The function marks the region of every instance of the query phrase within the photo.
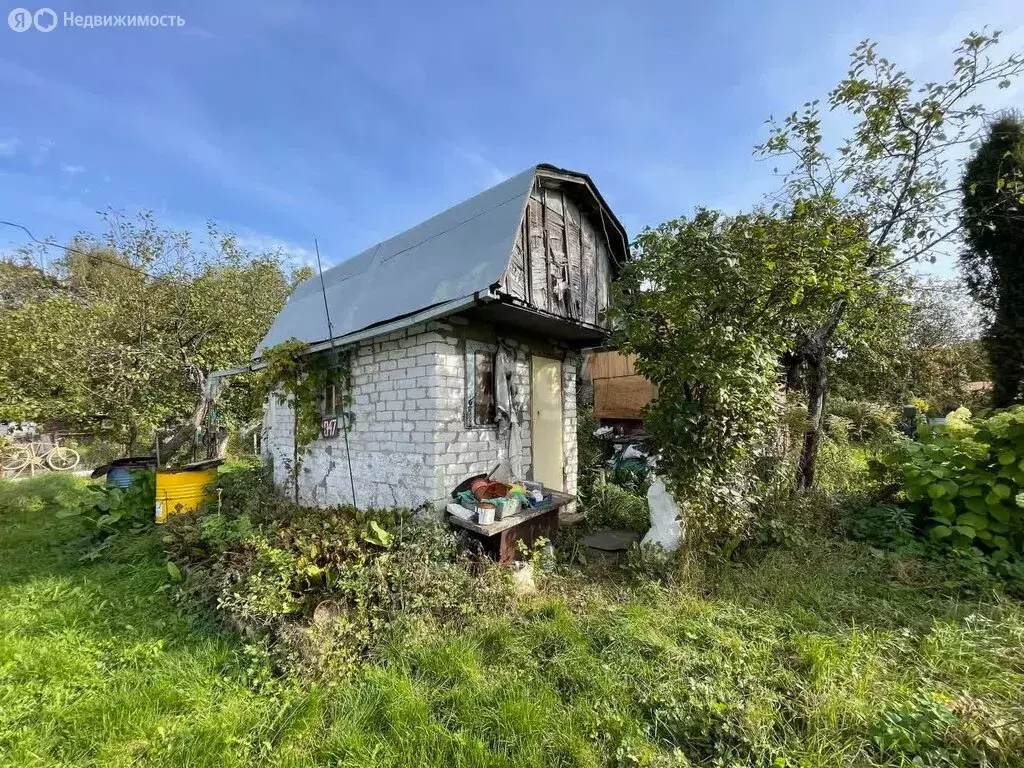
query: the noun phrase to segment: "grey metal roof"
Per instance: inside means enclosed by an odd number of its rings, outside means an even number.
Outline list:
[[[365,251],[323,273],[334,339],[443,303],[471,296],[499,282],[508,265],[523,214],[539,168],[555,170],[552,166],[534,166]],[[327,340],[329,335],[319,276],[314,276],[297,287],[254,354],[293,337],[311,343]],[[589,178],[579,173],[575,175],[590,185]]]

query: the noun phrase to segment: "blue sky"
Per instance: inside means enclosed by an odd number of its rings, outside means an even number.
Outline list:
[[[1005,30],[1004,54],[1024,46],[1024,19],[1019,0],[864,2],[759,2],[705,3],[641,0],[629,3],[565,2],[316,2],[309,0],[195,2],[94,0],[86,5],[50,5],[59,14],[180,14],[183,28],[58,29],[17,33],[0,24],[0,218],[24,223],[40,238],[100,230],[96,210],[152,208],[167,225],[199,229],[211,218],[236,231],[253,247],[281,245],[306,260],[315,236],[329,262],[343,259],[538,161],[589,172],[631,234],[702,204],[734,211],[752,206],[778,183],[750,150],[764,135],[764,120],[821,95],[844,75],[848,52],[864,37],[877,39],[883,52],[923,78],[943,76],[958,38],[983,24]],[[0,230],[0,250],[24,243],[20,232]],[[1019,86],[999,98],[1022,101]]]

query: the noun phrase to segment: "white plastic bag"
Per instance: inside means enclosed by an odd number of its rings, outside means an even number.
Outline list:
[[[621,456],[622,459],[646,459],[648,454],[634,444],[629,444],[623,449]]]
[[[682,542],[684,531],[684,526],[680,516],[679,509],[671,495],[667,491],[664,483],[658,476],[653,476],[653,481],[647,492],[647,498],[650,512],[651,528],[642,539],[642,545],[653,544],[658,544],[667,551],[676,551]]]

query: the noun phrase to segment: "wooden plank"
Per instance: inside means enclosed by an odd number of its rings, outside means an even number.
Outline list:
[[[576,500],[573,495],[545,488],[543,493],[552,495],[552,500],[550,504],[540,507],[530,507],[522,510],[519,514],[499,520],[487,525],[483,525],[452,516],[448,517],[449,523],[476,533],[487,536],[493,536],[553,510],[555,511]]]
[[[544,311],[548,310],[547,267],[545,240],[546,236],[543,221],[543,204],[536,189],[528,202],[527,218],[529,266],[532,301],[535,307]]]
[[[598,325],[597,300],[597,287],[595,230],[588,217],[583,217],[581,223],[581,235],[582,269],[584,273],[584,286],[585,300],[584,317],[587,323]]]
[[[658,396],[657,387],[642,377],[637,375],[594,380],[594,415],[600,419],[642,419],[642,408]]]
[[[524,257],[524,289],[526,293],[526,303],[533,305],[532,277],[531,262],[529,242],[529,215],[527,211],[524,212],[520,227],[520,237],[522,238]]]
[[[450,518],[450,522],[464,528],[481,543],[484,551],[501,565],[508,565],[520,557],[517,542],[522,541],[528,546],[532,547],[538,538],[546,538],[552,540],[556,537],[559,525],[559,509],[566,501],[535,510],[528,516],[520,515],[513,518],[515,524],[489,533],[482,529],[490,529],[495,526],[478,526],[461,521],[457,518]]]
[[[566,276],[566,259],[564,237],[564,219],[560,194],[542,188],[543,209],[548,261],[548,280],[549,302],[548,311],[564,317],[568,314],[563,296],[559,290],[559,284]]]
[[[531,192],[521,226],[521,233],[503,285],[508,294],[544,312],[597,326],[607,326],[606,312],[610,299],[610,283],[613,271],[610,259],[612,254],[604,227],[595,214],[585,209],[565,189],[538,181]],[[521,240],[523,252],[520,262],[518,246]]]
[[[519,229],[508,268],[505,275],[504,282],[505,292],[514,297],[522,300],[526,299],[526,275],[524,247],[522,229]]]
[[[597,241],[597,309],[599,318],[603,318],[609,304],[611,275],[610,254],[608,246],[603,237],[599,237]]]
[[[595,352],[590,357],[590,379],[604,379],[637,375],[635,368],[636,355],[627,355],[617,351]]]
[[[567,307],[571,318],[583,320],[584,300],[582,273],[582,256],[580,246],[580,228],[581,212],[573,202],[562,192],[562,198],[564,217],[564,238],[569,278],[570,293],[568,298]]]
[[[509,565],[521,556],[517,545],[521,540],[528,547],[533,547],[536,541],[541,538],[552,540],[556,539],[559,523],[558,512],[557,508],[549,508],[544,514],[536,517],[519,526],[506,530],[498,536],[499,542],[497,549],[497,560],[500,565]]]

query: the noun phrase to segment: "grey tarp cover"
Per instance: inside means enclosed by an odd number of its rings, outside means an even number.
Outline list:
[[[537,169],[536,165],[398,235],[375,246],[324,272],[324,281],[335,338],[442,303],[473,295],[499,282],[508,266],[526,202],[532,189]],[[292,338],[312,343],[325,340],[329,335],[319,277],[315,276],[297,287],[253,356],[258,357],[261,350]]]

